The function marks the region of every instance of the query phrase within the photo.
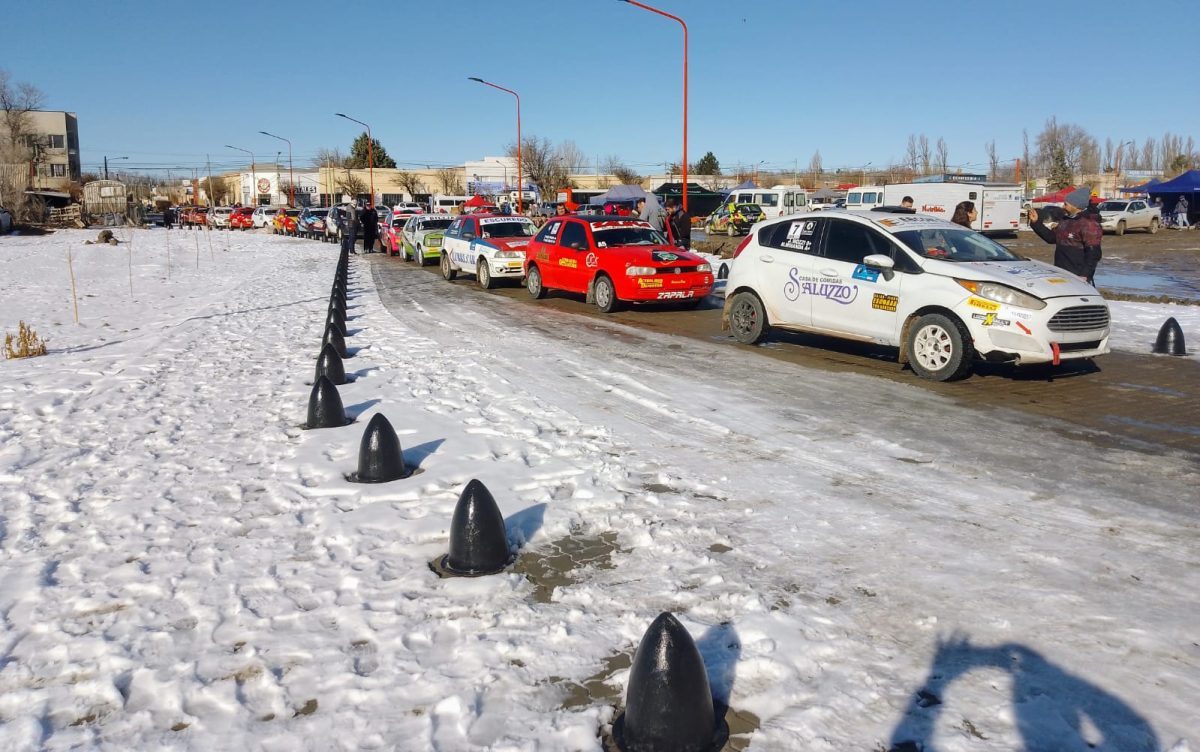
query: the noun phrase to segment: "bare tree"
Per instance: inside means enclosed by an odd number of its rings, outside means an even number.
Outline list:
[[[437,179],[443,194],[452,195],[459,195],[463,194],[465,190],[459,170],[451,167],[446,167],[438,170],[436,174]]]
[[[417,195],[425,192],[425,187],[421,176],[414,172],[402,171],[396,175],[396,181],[403,191],[409,194],[410,198],[414,198]]]
[[[918,138],[917,147],[920,157],[921,173],[924,175],[930,174],[932,165],[931,158],[931,153],[928,139],[924,134],[920,134]]]
[[[1000,171],[995,142],[993,139],[987,143],[985,147],[989,161],[989,178],[994,181],[998,179]]]
[[[920,166],[920,156],[916,134],[909,134],[908,139],[904,163],[915,174]]]
[[[553,196],[562,188],[573,187],[569,176],[572,169],[578,169],[586,164],[586,158],[573,142],[568,141],[556,146],[546,137],[529,136],[522,141],[522,164],[525,178],[534,185],[542,196]],[[516,144],[510,144],[507,149],[508,156],[516,158]]]
[[[817,178],[823,173],[823,163],[821,154],[819,150],[814,152],[814,153],[809,162],[808,171]]]
[[[349,195],[351,202],[355,200],[357,196],[367,193],[369,190],[367,183],[360,178],[352,174],[348,174],[344,177],[338,178],[336,185],[338,189],[342,194]]]
[[[943,138],[939,136],[936,147],[937,161],[936,165],[939,172],[944,173],[948,172],[948,148]]]
[[[1103,172],[1110,172],[1116,170],[1116,158],[1114,146],[1112,138],[1108,137],[1105,141],[1103,160]]]
[[[1052,168],[1060,168],[1063,164],[1075,175],[1099,171],[1099,150],[1096,140],[1084,129],[1077,125],[1067,123],[1059,124],[1054,116],[1047,120],[1042,132],[1037,136],[1038,159],[1042,168],[1048,171]]]
[[[1022,155],[1022,164],[1027,172],[1027,174],[1032,174],[1033,166],[1031,162],[1031,155],[1029,135],[1027,129],[1022,129],[1023,152]]]
[[[603,168],[605,172],[614,176],[617,180],[619,184],[630,185],[639,184],[643,177],[624,163],[619,156],[611,155],[605,159]]]
[[[324,148],[318,148],[312,160],[312,166],[320,168],[323,167],[332,167],[336,168],[345,167],[347,158],[337,147],[332,149]]]
[[[22,138],[30,133],[29,112],[40,109],[45,102],[45,95],[37,87],[25,82],[15,82],[6,70],[0,68],[0,113],[3,117],[3,125],[10,146],[18,147],[22,146]]]
[[[1140,165],[1140,169],[1149,170],[1154,170],[1158,169],[1158,163],[1156,162],[1157,146],[1157,141],[1152,137],[1146,140],[1142,147]]]

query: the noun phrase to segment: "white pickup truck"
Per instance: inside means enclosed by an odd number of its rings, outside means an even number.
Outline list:
[[[1148,205],[1145,200],[1136,199],[1132,200],[1107,200],[1098,206],[1101,218],[1101,226],[1104,231],[1122,235],[1128,230],[1143,229],[1152,234],[1156,233],[1161,225],[1161,209]]]

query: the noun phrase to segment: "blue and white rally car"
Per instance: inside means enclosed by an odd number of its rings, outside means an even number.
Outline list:
[[[1095,357],[1109,352],[1109,307],[1096,289],[1078,277],[1050,265],[1022,258],[976,231],[897,207],[883,207],[869,211],[822,212],[787,216],[757,224],[739,248],[728,280],[722,327],[744,344],[758,343],[768,336],[772,327],[817,333],[900,348],[898,357],[921,377],[942,382],[968,375],[976,359],[1021,365]]]
[[[487,214],[471,214],[458,217],[445,232],[441,249],[441,270],[445,279],[453,280],[458,273],[474,274],[481,287],[491,289],[500,278],[523,278],[527,247],[538,230],[531,220],[522,216]]]

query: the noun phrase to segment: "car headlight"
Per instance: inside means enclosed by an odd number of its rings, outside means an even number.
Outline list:
[[[706,263],[702,263],[696,267],[695,272],[702,272],[707,273],[712,271],[710,264]]]
[[[495,255],[496,258],[512,259],[519,258],[523,258],[524,254],[518,251],[506,250],[500,250]]]
[[[441,238],[434,237],[426,240],[425,245],[429,247],[436,247],[440,246],[441,242]]]
[[[1045,301],[1032,295],[998,283],[956,279],[958,284],[978,297],[1011,306],[1039,310],[1043,309],[1047,306]]]
[[[629,276],[648,276],[658,274],[658,269],[647,266],[630,266],[626,268],[626,274]]]

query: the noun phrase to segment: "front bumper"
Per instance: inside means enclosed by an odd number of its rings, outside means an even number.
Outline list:
[[[668,274],[648,276],[627,277],[625,282],[617,292],[620,299],[639,302],[701,299],[711,293],[715,282],[713,275],[709,273],[692,272],[683,274]]]
[[[1109,353],[1110,328],[1107,305],[1101,296],[1078,296],[1062,299],[1049,299],[1045,309],[1034,311],[995,303],[995,311],[964,304],[957,313],[966,324],[977,351],[984,359],[1009,361],[1018,364],[1057,363],[1062,361],[1095,357]],[[1099,314],[1101,309],[1105,312],[1102,319]]]
[[[490,271],[493,277],[523,277],[525,273],[524,268],[524,258],[505,258],[501,259],[485,257],[490,268]]]

